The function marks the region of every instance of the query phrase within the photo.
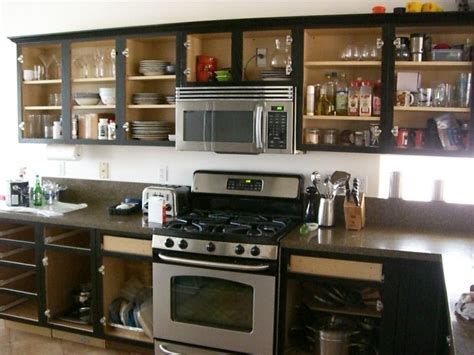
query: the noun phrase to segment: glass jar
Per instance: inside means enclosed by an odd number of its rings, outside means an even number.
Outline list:
[[[281,39],[276,39],[275,42],[275,49],[272,54],[271,61],[271,67],[274,68],[286,68],[286,64],[290,64],[290,56],[288,46],[284,45],[280,40]]]
[[[364,132],[360,131],[355,131],[354,134],[354,142],[355,146],[363,146],[364,144]]]
[[[305,143],[308,144],[320,144],[320,138],[321,133],[320,129],[312,128],[306,128],[305,131]]]
[[[409,41],[410,41],[408,37],[400,37],[400,47],[396,49],[396,51],[395,55],[396,61],[410,61],[411,59],[411,55],[409,47]]]
[[[335,129],[328,129],[324,131],[324,135],[323,138],[324,144],[330,145],[334,145],[336,144],[337,130]]]

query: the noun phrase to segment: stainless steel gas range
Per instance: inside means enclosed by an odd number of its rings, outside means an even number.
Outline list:
[[[279,240],[294,227],[301,216],[303,177],[297,175],[205,171],[195,171],[191,195],[191,212],[167,223],[154,231],[153,240],[154,333],[155,343],[155,354],[202,354],[245,353],[269,355],[275,352],[275,332],[278,244]]]

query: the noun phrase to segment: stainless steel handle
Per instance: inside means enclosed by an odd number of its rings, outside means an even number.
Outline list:
[[[401,47],[401,40],[400,38],[396,38],[393,42],[394,46],[398,49]]]
[[[25,123],[23,122],[21,122],[18,126],[21,131],[24,131],[25,127]]]
[[[130,126],[129,122],[125,122],[127,123],[123,124],[122,128],[127,132],[129,132],[129,126]]]
[[[176,352],[172,351],[167,349],[162,343],[161,345],[160,343],[159,348],[163,353],[171,355],[186,355],[178,352]]]
[[[17,61],[20,63],[24,63],[24,58],[23,54],[21,55],[17,58]]]
[[[222,263],[188,259],[167,256],[160,253],[159,256],[161,259],[165,261],[178,263],[195,266],[203,266],[207,267],[229,269],[233,270],[252,271],[260,271],[269,269],[271,265],[245,265]]]
[[[129,50],[127,47],[126,49],[122,51],[122,55],[128,58],[129,56]]]
[[[262,127],[263,111],[263,107],[259,105],[258,105],[255,112],[256,116],[255,122],[256,142],[256,148],[258,149],[262,149],[263,147],[262,134]]]
[[[383,47],[384,43],[384,42],[381,38],[377,38],[376,42],[376,46],[378,50],[379,49]]]

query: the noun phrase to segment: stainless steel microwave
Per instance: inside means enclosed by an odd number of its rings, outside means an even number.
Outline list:
[[[285,154],[294,154],[295,136],[295,88],[291,86],[269,86],[267,87],[182,87],[176,89],[176,146],[177,150],[196,151],[211,151],[221,153],[254,154],[266,153]]]

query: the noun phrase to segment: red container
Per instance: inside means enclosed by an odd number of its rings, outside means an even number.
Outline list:
[[[217,68],[217,58],[205,55],[200,55],[196,57],[196,81],[201,82],[206,82],[213,81],[215,77],[215,71]]]
[[[408,146],[409,138],[410,134],[410,130],[407,128],[400,128],[399,130],[398,128],[398,133],[396,137],[396,144],[398,148],[406,149]]]

